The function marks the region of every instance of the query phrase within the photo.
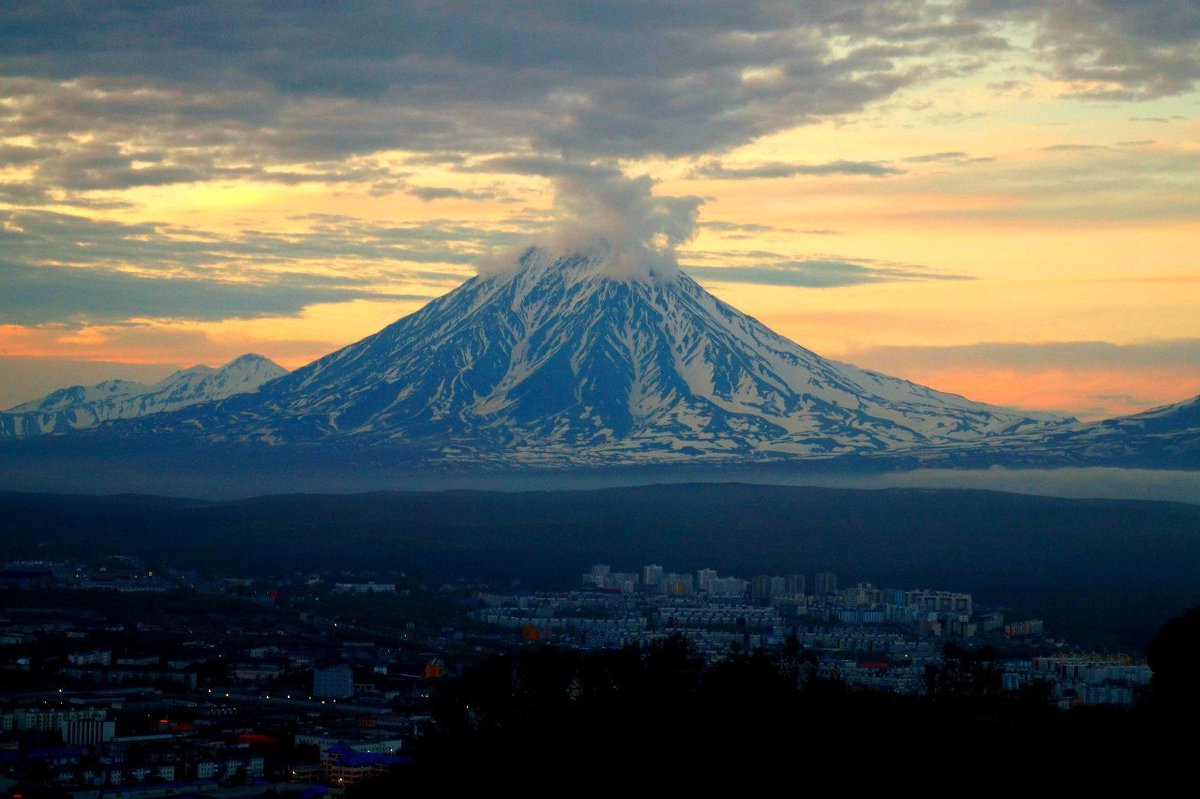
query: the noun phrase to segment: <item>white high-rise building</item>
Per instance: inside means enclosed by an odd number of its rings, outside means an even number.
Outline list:
[[[313,687],[313,693],[316,697],[341,699],[353,697],[354,691],[354,677],[352,668],[347,664],[342,664],[327,668],[318,668],[314,670]]]
[[[652,586],[657,585],[661,581],[664,574],[664,568],[656,564],[652,564],[643,566],[643,584],[647,586]]]
[[[95,746],[107,741],[111,741],[115,735],[115,722],[110,720],[96,719],[77,719],[61,721],[60,729],[64,742],[73,746]]]
[[[837,579],[836,574],[829,572],[822,572],[815,575],[813,588],[814,592],[817,596],[821,596],[829,594],[835,594],[837,591]]]

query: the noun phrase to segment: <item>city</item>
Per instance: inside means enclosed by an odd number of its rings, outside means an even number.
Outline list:
[[[958,653],[986,653],[1000,692],[1015,696],[1036,693],[1043,705],[1065,712],[1088,706],[1132,707],[1148,694],[1151,672],[1144,659],[1128,653],[1091,651],[1051,636],[1040,619],[1007,620],[1002,608],[978,606],[971,594],[943,590],[879,588],[863,581],[842,588],[834,573],[728,576],[708,568],[680,574],[652,564],[632,573],[595,564],[574,587],[539,591],[463,578],[446,582],[415,581],[403,574],[312,572],[269,577],[216,576],[114,556],[87,562],[12,561],[0,571],[0,682],[0,789],[6,796],[152,797],[191,793],[223,797],[349,795],[405,773],[437,726],[436,705],[441,685],[492,659],[546,648],[581,652],[656,651],[682,641],[709,667],[752,653],[803,653],[807,666],[794,680],[838,683],[857,691],[918,697],[937,691],[937,676]]]

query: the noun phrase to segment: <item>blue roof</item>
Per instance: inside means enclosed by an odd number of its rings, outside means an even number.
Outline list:
[[[82,747],[67,747],[50,747],[32,748],[21,751],[11,750],[0,750],[0,762],[36,761],[45,760],[78,759],[85,753]]]
[[[343,742],[339,742],[325,750],[327,754],[336,758],[339,765],[343,765],[353,767],[375,765],[396,765],[407,762],[409,758],[392,755],[359,752]]]

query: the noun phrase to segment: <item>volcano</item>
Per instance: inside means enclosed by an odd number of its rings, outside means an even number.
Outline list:
[[[897,451],[1057,428],[1074,420],[989,406],[902,380],[822,358],[714,297],[679,269],[614,276],[608,251],[562,255],[532,247],[521,255],[512,270],[478,276],[379,332],[260,387],[255,393],[112,426],[120,434],[184,435],[208,441],[255,443],[273,446],[327,442],[366,447],[393,447],[433,460],[526,463],[663,463],[681,459],[742,459],[809,458]]]

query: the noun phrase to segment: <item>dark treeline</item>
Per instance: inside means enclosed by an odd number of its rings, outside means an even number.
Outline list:
[[[1031,765],[1085,768],[1087,774],[1130,774],[1171,761],[1190,737],[1179,733],[1195,724],[1197,706],[1176,679],[1144,697],[1135,710],[1100,707],[1061,711],[1052,704],[1049,685],[1034,683],[1019,692],[1001,692],[1001,667],[994,650],[946,645],[943,665],[926,669],[923,693],[912,697],[855,689],[835,678],[818,676],[816,657],[793,644],[777,652],[733,652],[709,665],[683,639],[674,638],[643,648],[588,652],[544,646],[490,659],[443,683],[435,698],[431,733],[413,751],[415,762],[371,790],[519,779],[579,781],[617,775],[651,774],[700,785],[712,775],[732,770],[758,774],[801,764],[819,784],[835,776],[887,781],[879,768],[894,769],[894,777],[909,780],[915,769],[935,768],[937,775],[969,775],[992,769],[1010,775]],[[1176,678],[1193,664],[1183,662],[1196,648],[1200,610],[1174,621],[1154,641],[1155,668]]]

